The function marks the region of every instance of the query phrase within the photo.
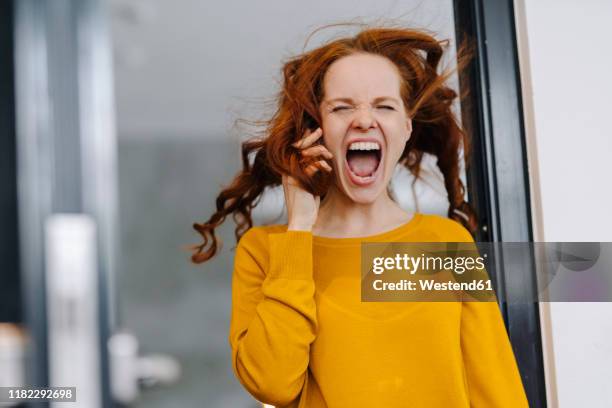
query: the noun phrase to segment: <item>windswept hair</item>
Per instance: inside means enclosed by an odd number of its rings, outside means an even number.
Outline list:
[[[467,133],[458,123],[450,108],[458,94],[445,83],[456,68],[460,72],[469,64],[474,48],[465,40],[457,50],[456,67],[441,73],[437,73],[447,40],[439,41],[428,33],[417,29],[381,27],[367,27],[352,37],[338,39],[289,59],[282,68],[283,79],[282,88],[278,94],[276,110],[270,119],[264,122],[264,137],[252,138],[242,143],[242,169],[228,186],[221,191],[216,199],[216,212],[203,224],[194,223],[193,228],[201,234],[204,242],[191,248],[194,252],[191,259],[195,263],[202,263],[213,257],[219,249],[215,230],[231,213],[236,225],[235,234],[237,242],[245,232],[253,226],[251,211],[258,203],[266,187],[274,187],[282,184],[282,173],[290,174],[308,191],[323,198],[333,180],[331,174],[320,170],[309,177],[304,171],[309,163],[302,160],[298,151],[290,145],[303,137],[306,129],[314,130],[322,123],[318,107],[324,96],[323,79],[331,64],[343,57],[358,53],[368,53],[386,57],[396,65],[401,76],[401,96],[413,125],[412,134],[398,162],[418,178],[421,160],[425,152],[437,157],[437,165],[443,175],[449,202],[448,217],[459,222],[473,234],[478,226],[473,208],[464,200],[465,188],[459,176],[460,151],[463,147],[465,162],[469,163],[470,145]]]

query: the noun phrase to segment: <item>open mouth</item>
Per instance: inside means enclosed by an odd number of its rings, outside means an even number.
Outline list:
[[[368,184],[374,180],[382,158],[382,152],[378,143],[366,142],[368,143],[360,142],[351,145],[346,153],[346,160],[348,169],[353,180],[357,184]]]

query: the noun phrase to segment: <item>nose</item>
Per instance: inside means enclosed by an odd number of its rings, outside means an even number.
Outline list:
[[[371,128],[375,128],[378,126],[374,116],[370,107],[366,106],[361,106],[357,111],[353,122],[353,126],[359,129],[363,130],[367,130]]]

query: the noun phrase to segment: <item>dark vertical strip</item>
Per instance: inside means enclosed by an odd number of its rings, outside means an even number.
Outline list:
[[[480,221],[487,231],[479,231],[479,239],[500,242],[506,241],[523,242],[532,242],[529,186],[522,109],[520,77],[516,39],[513,4],[511,0],[454,0],[458,39],[465,33],[475,41],[477,55],[471,70],[460,79],[462,85],[469,86],[472,91],[472,98],[462,107],[464,119],[470,127],[475,141],[472,168],[468,174],[470,198],[479,212]],[[546,407],[544,371],[543,367],[538,304],[521,302],[516,299],[534,299],[537,291],[533,259],[527,259],[519,268],[501,258],[496,281],[496,287],[510,338],[531,407]]]
[[[19,263],[18,229],[16,149],[14,80],[13,33],[13,1],[2,1],[0,5],[0,61],[4,61],[0,65],[0,234],[0,258],[2,262],[0,268],[0,322],[22,323],[22,310],[21,285]]]

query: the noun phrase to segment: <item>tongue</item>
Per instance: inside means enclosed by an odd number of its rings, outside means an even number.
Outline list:
[[[377,154],[373,152],[361,151],[350,151],[347,156],[348,165],[353,173],[359,176],[364,177],[371,175],[377,168],[378,162]]]

